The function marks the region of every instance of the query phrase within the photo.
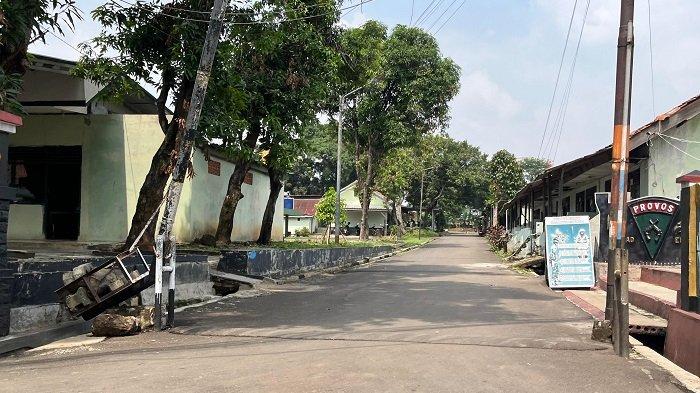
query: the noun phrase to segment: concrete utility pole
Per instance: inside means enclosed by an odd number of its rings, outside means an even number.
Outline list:
[[[165,210],[161,221],[157,243],[163,244],[161,252],[156,254],[156,266],[155,273],[156,277],[155,296],[155,322],[157,330],[162,327],[162,271],[169,271],[168,311],[167,326],[172,327],[174,323],[174,310],[175,268],[176,264],[175,237],[173,228],[181,193],[187,170],[192,148],[197,130],[215,55],[223,25],[222,18],[227,0],[214,0],[213,6],[206,36],[201,55],[186,121],[186,131],[180,143],[176,164],[172,176],[166,199]],[[167,267],[162,266],[164,260],[168,262]]]
[[[340,237],[340,200],[341,178],[341,170],[342,136],[343,114],[346,98],[359,91],[371,83],[375,81],[374,77],[368,83],[349,92],[339,97],[338,135],[337,136],[337,157],[336,180],[336,195],[335,218],[335,243],[339,245]]]
[[[424,183],[425,169],[422,172],[421,178],[420,197],[419,207],[418,218],[418,239],[420,240],[421,236],[422,218],[423,196]]]
[[[341,178],[341,171],[342,135],[343,113],[345,102],[345,96],[341,95],[339,99],[338,133],[337,138],[337,157],[336,180],[336,196],[335,219],[335,243],[339,245],[340,237],[340,200]]]
[[[420,241],[421,235],[422,222],[423,202],[424,179],[426,171],[434,169],[434,167],[430,167],[432,168],[427,168],[423,169],[421,178],[420,197],[419,207],[418,218],[418,238]]]
[[[625,247],[627,187],[629,152],[628,139],[629,141],[633,51],[634,43],[633,28],[634,0],[621,0],[620,26],[618,39],[613,142],[612,149],[612,177],[610,221],[610,249],[608,257],[607,291],[606,298],[606,320],[612,321],[614,349],[620,357],[629,357],[629,310],[628,287],[628,254]]]

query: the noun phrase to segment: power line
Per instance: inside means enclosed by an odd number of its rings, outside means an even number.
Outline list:
[[[422,21],[416,23],[416,25],[423,23],[423,24],[427,23],[430,17],[439,9],[442,4],[444,0],[438,0],[434,7],[428,12],[422,20]]]
[[[246,22],[234,22],[230,20],[223,22],[227,25],[251,25],[262,24],[281,23],[299,21],[334,14],[336,10],[334,11],[300,17],[283,19],[275,21],[269,21],[261,20]],[[158,14],[169,18],[202,23],[208,24],[209,20],[185,17],[163,13],[162,12]],[[341,11],[358,8],[367,3],[369,3],[376,0],[363,0],[360,2],[353,5],[337,9],[337,11]],[[274,13],[267,14],[247,14],[250,15],[259,15],[266,16]],[[151,12],[155,12],[155,7],[151,7]],[[134,5],[133,4],[120,0],[128,4]],[[280,11],[281,14],[284,11]]]
[[[664,141],[672,147],[683,154],[693,159],[700,161],[700,158],[689,153],[676,146],[666,139],[668,137],[663,134],[657,133],[658,136]]]
[[[466,0],[463,0],[462,2],[454,11],[445,21],[433,34],[436,34],[449,22],[466,3]]]
[[[414,12],[415,6],[415,0],[412,0],[411,9],[411,16],[409,25],[410,27],[413,23]]]
[[[418,26],[417,25],[421,19],[425,14],[428,9],[430,9],[435,2],[437,0],[431,0],[431,1],[428,5],[418,17],[415,22],[414,26]]]
[[[443,17],[450,9],[456,2],[458,0],[453,0],[434,21],[428,28],[427,30],[430,31]]]
[[[563,106],[563,110],[559,127],[556,144],[552,156],[551,161],[554,161],[558,152],[559,142],[563,133],[564,123],[568,107],[569,99],[571,94],[574,74],[580,47],[590,5],[590,0],[587,0],[587,4],[584,13],[581,29],[580,31],[574,56],[567,85],[568,92]]]
[[[665,135],[664,133],[664,137],[667,138],[675,140],[680,142],[692,144],[700,144],[700,141],[697,141],[680,138],[669,135]],[[661,135],[663,134],[661,134],[657,132],[653,134]]]
[[[647,0],[648,6],[648,15],[649,37],[650,64],[651,86],[652,110],[654,118],[656,116],[655,103],[655,91],[654,72],[653,51],[652,28],[651,5],[650,0]]]
[[[569,39],[572,27],[578,0],[575,0],[570,19],[566,36],[565,44],[562,53],[559,67],[552,96],[550,103],[546,121],[541,140],[540,146],[538,152],[538,158],[542,158],[541,157],[542,150],[549,125],[549,124],[559,82],[561,73],[563,67],[565,56],[568,46]]]
[[[167,4],[162,4],[142,3],[141,1],[137,0],[136,3],[126,0],[112,0],[112,2],[118,2],[132,6],[144,6],[150,8],[157,8],[168,9],[188,13],[202,15],[206,17],[210,16],[211,11],[206,11],[177,7]],[[232,11],[224,13],[226,15],[263,15],[280,11]],[[317,8],[325,6],[325,4],[313,4],[311,5],[306,5],[302,8],[297,8],[293,10],[297,12],[307,11],[310,9]]]

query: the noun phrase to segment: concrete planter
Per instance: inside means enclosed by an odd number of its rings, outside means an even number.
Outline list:
[[[391,246],[371,247],[324,248],[292,250],[278,249],[261,249],[239,250],[224,252],[217,266],[217,270],[228,273],[261,276],[276,278],[294,275],[310,271],[325,269],[347,265],[353,262],[382,255],[394,251]]]

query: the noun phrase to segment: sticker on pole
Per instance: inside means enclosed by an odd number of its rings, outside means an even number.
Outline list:
[[[589,288],[595,286],[595,279],[591,241],[589,217],[585,216],[567,216],[563,217],[545,217],[546,248],[545,253],[548,278],[550,288]]]

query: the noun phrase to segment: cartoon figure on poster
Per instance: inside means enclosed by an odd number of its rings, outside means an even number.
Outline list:
[[[545,222],[547,271],[550,288],[576,288],[591,287],[595,285],[595,280],[592,257],[589,219],[585,216],[568,216],[564,217],[546,217]]]
[[[555,262],[558,261],[560,256],[559,249],[559,245],[567,242],[568,236],[560,231],[558,229],[551,237],[551,243],[550,249],[548,253],[549,267],[550,265],[549,280],[558,285],[560,284],[559,275],[559,265]]]

